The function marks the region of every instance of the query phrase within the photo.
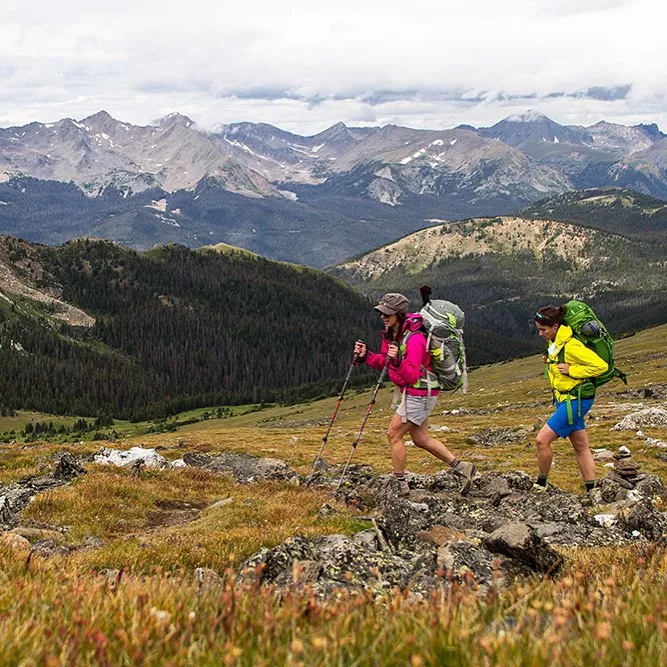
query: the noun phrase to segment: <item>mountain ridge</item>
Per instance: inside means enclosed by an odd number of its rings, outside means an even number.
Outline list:
[[[431,285],[435,297],[455,301],[466,312],[466,339],[474,353],[475,363],[486,363],[500,349],[506,356],[523,356],[526,350],[538,351],[539,343],[535,338],[530,314],[543,305],[563,303],[573,298],[588,301],[614,334],[623,333],[667,322],[667,306],[663,297],[667,284],[664,249],[667,227],[666,215],[655,228],[637,229],[633,236],[567,221],[540,218],[532,215],[498,216],[441,223],[410,234],[330,269],[330,273],[354,286],[372,299],[385,292],[398,291],[416,299],[422,284]],[[598,205],[609,216],[610,206],[599,201]]]
[[[0,191],[0,233],[20,234],[36,242],[63,242],[80,234],[70,220],[89,221],[83,233],[103,236],[142,249],[174,240],[193,247],[218,242],[234,244],[277,259],[323,267],[425,226],[431,218],[451,220],[489,215],[506,215],[540,199],[578,189],[617,185],[667,199],[667,137],[655,126],[623,126],[602,121],[586,128],[560,125],[536,111],[506,119],[488,128],[467,126],[441,130],[426,130],[390,125],[379,127],[348,127],[341,122],[306,138],[265,123],[235,123],[207,131],[176,111],[144,127],[120,122],[102,110],[79,121],[69,118],[46,124],[34,122],[21,127],[0,128],[0,185],[51,191],[51,220],[47,220],[29,195],[17,206]],[[74,214],[60,198],[56,183],[74,183],[86,196]],[[155,200],[178,201],[151,219],[143,200],[152,193]],[[204,208],[195,200],[204,185],[220,192],[211,208]],[[106,205],[110,198],[125,204],[110,211]],[[331,230],[322,226],[323,219],[331,219]],[[193,217],[182,214],[188,204]]]

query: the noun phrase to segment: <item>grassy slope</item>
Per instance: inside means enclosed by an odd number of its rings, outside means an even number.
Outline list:
[[[88,535],[102,538],[103,543],[48,562],[34,557],[28,565],[0,543],[0,664],[105,664],[221,663],[242,664],[438,664],[580,664],[594,659],[611,665],[659,664],[667,659],[666,559],[664,552],[627,550],[567,551],[572,558],[567,574],[557,581],[525,582],[502,594],[480,598],[463,589],[451,597],[414,604],[400,594],[380,605],[364,597],[322,604],[306,596],[279,601],[266,592],[199,592],[191,577],[192,568],[201,564],[222,572],[263,545],[273,545],[294,534],[353,532],[367,525],[344,506],[327,518],[318,517],[318,507],[332,499],[323,492],[277,483],[241,486],[204,471],[189,469],[145,473],[137,480],[124,470],[92,466],[88,474],[71,485],[39,496],[24,513],[34,524],[30,539],[41,536],[80,546]],[[432,423],[454,429],[445,440],[460,456],[476,460],[483,470],[535,469],[532,436],[503,447],[482,448],[466,442],[478,430],[531,424],[551,413],[539,357],[534,357],[478,369],[470,375],[471,393],[442,397],[438,412],[460,408],[496,410],[487,414],[436,414]],[[185,426],[172,434],[132,436],[119,445],[160,446],[169,459],[179,458],[185,451],[245,451],[283,459],[305,473],[310,468],[336,400],[329,399],[299,406],[279,408]],[[609,431],[611,426],[640,402],[617,394],[622,386],[608,386],[600,393],[589,428],[593,447],[627,444],[644,470],[667,478],[667,465],[633,433]],[[666,324],[618,342],[618,365],[628,371],[632,388],[667,382]],[[389,416],[390,390],[383,389],[354,458],[385,473],[390,467],[384,432]],[[61,445],[32,443],[25,447],[0,445],[3,481],[49,468]],[[369,393],[352,393],[344,402],[325,451],[327,459],[342,462],[357,431]],[[564,442],[557,445],[553,482],[573,492],[581,487],[573,455]],[[441,466],[434,458],[411,448],[407,463],[414,472],[433,472]],[[93,572],[104,567],[127,567],[118,590]],[[65,447],[76,452],[95,452],[100,442]],[[667,429],[644,429],[646,436],[667,440]],[[211,508],[210,503],[232,497],[228,506]],[[64,533],[47,530],[69,526]]]

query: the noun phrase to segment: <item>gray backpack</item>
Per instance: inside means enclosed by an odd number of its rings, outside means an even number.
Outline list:
[[[461,389],[463,393],[467,393],[468,384],[465,349],[463,339],[464,313],[456,304],[445,300],[429,300],[424,299],[425,303],[419,314],[423,317],[423,328],[427,335],[427,346],[432,357],[434,373],[438,381],[439,389],[446,391],[452,391]]]

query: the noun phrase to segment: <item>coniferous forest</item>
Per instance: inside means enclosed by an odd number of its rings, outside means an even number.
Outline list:
[[[54,325],[49,318],[25,314],[25,309],[3,304],[0,315],[0,405],[58,413],[94,415],[105,414],[131,419],[158,417],[199,406],[295,400],[333,392],[349,364],[354,339],[367,336],[379,327],[366,299],[339,282],[315,270],[275,262],[244,252],[193,251],[173,244],[142,254],[109,242],[80,240],[58,247],[31,246],[39,255],[24,263],[30,272],[38,263],[43,285],[53,282],[62,286],[62,299],[76,305],[96,318],[91,328]]]

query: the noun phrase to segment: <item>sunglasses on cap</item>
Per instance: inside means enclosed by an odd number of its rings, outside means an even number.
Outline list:
[[[538,321],[546,323],[544,324],[550,325],[555,324],[555,321],[551,318],[539,312],[536,312],[534,318]]]

